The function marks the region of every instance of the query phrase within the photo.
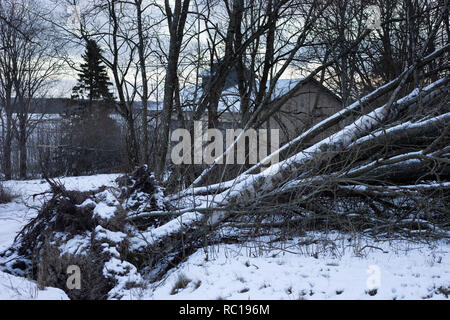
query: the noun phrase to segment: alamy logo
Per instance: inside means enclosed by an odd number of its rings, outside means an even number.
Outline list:
[[[367,7],[366,12],[368,16],[367,22],[366,23],[366,27],[373,30],[377,29],[381,29],[381,11],[379,6],[376,5],[372,5]]]
[[[203,123],[200,121],[194,121],[194,135],[193,140],[190,133],[187,129],[177,129],[172,132],[171,139],[172,142],[178,142],[173,148],[171,154],[171,159],[174,165],[189,164],[228,164],[244,164],[248,161],[249,164],[255,164],[265,159],[268,155],[269,130],[265,129],[250,129],[246,130],[238,129],[226,129],[225,143],[226,147],[224,150],[224,139],[222,131],[218,129],[203,129]],[[270,147],[271,153],[279,149],[279,129],[270,129]],[[278,154],[270,158],[270,163],[274,164],[279,161]],[[227,151],[225,156],[223,156],[224,151]],[[233,143],[237,138],[237,143]]]
[[[73,290],[75,289],[80,290],[81,288],[81,271],[79,266],[75,265],[69,265],[67,269],[67,274],[69,275],[66,282],[66,285],[69,290]]]

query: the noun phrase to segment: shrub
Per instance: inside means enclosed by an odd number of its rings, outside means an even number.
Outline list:
[[[2,183],[0,183],[0,204],[8,203],[12,201],[15,197],[16,199],[16,195],[12,194],[9,190],[4,187]]]

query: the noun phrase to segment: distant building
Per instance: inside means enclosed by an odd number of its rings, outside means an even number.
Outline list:
[[[271,116],[265,127],[268,129],[280,129],[280,143],[282,144],[293,139],[310,127],[315,124],[337,112],[342,108],[342,102],[340,98],[313,78],[305,82],[294,92],[292,97],[277,111]],[[237,83],[237,78],[235,73],[231,72],[219,102],[219,129],[236,128],[241,127],[240,98]],[[191,119],[192,112],[198,104],[198,102],[203,92],[204,84],[200,88],[190,87],[182,91],[181,96],[182,104],[185,111],[186,119]],[[290,91],[303,79],[300,78],[296,79],[282,79],[277,81],[272,97],[274,99],[283,95]],[[208,72],[201,75],[203,81],[209,81]],[[202,121],[207,121],[207,116],[205,115]],[[329,131],[322,133],[324,138]]]
[[[267,127],[271,129],[275,128],[280,130],[280,142],[283,144],[293,139],[314,125],[342,109],[342,102],[340,98],[318,82],[317,80],[311,79],[302,84],[293,94],[293,96],[276,112],[271,116],[268,122]],[[290,79],[288,80],[280,80],[275,93],[279,96],[288,92],[302,79]],[[319,137],[324,138],[331,132],[327,131],[322,133]]]

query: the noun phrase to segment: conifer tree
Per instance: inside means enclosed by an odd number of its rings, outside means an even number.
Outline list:
[[[66,146],[63,150],[61,156],[66,172],[63,174],[72,175],[91,174],[99,172],[108,172],[119,166],[122,160],[120,141],[120,126],[110,115],[114,105],[114,99],[113,94],[110,90],[111,83],[108,76],[106,67],[102,61],[100,48],[94,40],[87,40],[86,48],[78,75],[77,85],[73,87],[71,101],[72,108],[67,109],[66,113],[62,115],[65,122],[65,130],[61,138],[60,144]]]
[[[112,102],[113,96],[109,88],[112,85],[107,74],[106,67],[103,63],[101,57],[101,50],[97,43],[93,40],[87,40],[85,53],[81,56],[85,62],[80,65],[80,71],[78,74],[78,82],[72,91],[72,100],[87,100],[90,104],[94,101],[105,101]]]

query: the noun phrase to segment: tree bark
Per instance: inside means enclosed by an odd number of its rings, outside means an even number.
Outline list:
[[[6,123],[5,138],[3,148],[3,169],[6,181],[7,180],[11,180],[12,176],[11,158],[12,144],[12,115],[10,112],[6,112]]]
[[[143,138],[143,148],[142,152],[141,163],[148,164],[149,160],[149,144],[148,121],[148,80],[146,70],[145,48],[145,44],[143,30],[142,16],[143,12],[142,5],[142,0],[135,0],[136,11],[137,15],[137,22],[138,36],[139,40],[138,45],[139,62],[141,75],[142,85],[142,95],[141,99],[142,103],[142,116]]]
[[[170,34],[169,50],[164,88],[163,108],[161,117],[162,121],[158,130],[158,139],[155,165],[155,176],[161,181],[166,167],[166,160],[170,142],[169,138],[171,126],[171,120],[174,107],[174,101],[177,83],[177,74],[180,52],[184,34],[184,30],[189,8],[190,0],[175,0],[175,7],[173,12],[167,0],[165,2],[165,8]]]
[[[19,162],[19,178],[23,180],[25,180],[27,176],[27,145],[26,147],[27,139],[27,122],[25,117],[24,119],[22,114],[21,116],[20,114],[19,119],[18,141],[19,147],[19,155],[20,153]]]

